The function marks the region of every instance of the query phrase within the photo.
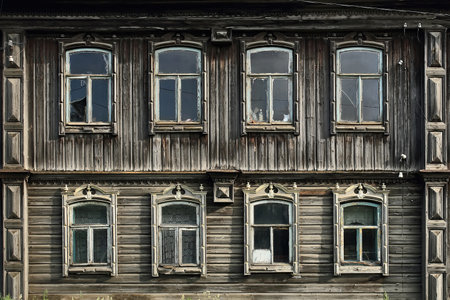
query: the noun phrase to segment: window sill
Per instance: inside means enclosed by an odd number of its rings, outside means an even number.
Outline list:
[[[256,273],[292,273],[294,272],[293,267],[291,264],[279,264],[257,265],[255,264],[250,266],[250,271]]]
[[[377,266],[357,265],[340,265],[339,268],[340,274],[363,274],[361,273],[368,274],[383,274],[383,269],[381,265]]]
[[[162,265],[158,266],[158,273],[167,275],[174,274],[184,274],[188,275],[195,274],[201,274],[201,268],[199,267],[190,267],[170,266],[160,266]]]
[[[336,133],[343,132],[361,132],[380,133],[386,133],[386,126],[378,123],[379,124],[361,124],[343,123],[339,123],[341,124],[336,124],[335,129]]]
[[[245,127],[246,132],[270,133],[274,132],[291,133],[295,133],[295,128],[296,127],[291,124],[246,124]]]
[[[69,271],[68,269],[69,274],[104,274],[111,275],[112,273],[112,268],[109,266],[101,265],[97,265],[99,266],[73,266],[69,267]]]
[[[95,134],[116,134],[113,124],[107,123],[109,124],[82,124],[78,125],[72,124],[61,125],[60,128],[60,135],[64,135],[68,133]]]
[[[153,133],[160,133],[169,132],[184,133],[182,132],[191,133],[196,133],[194,132],[204,133],[205,129],[203,124],[156,124],[152,127],[150,127],[150,132]]]

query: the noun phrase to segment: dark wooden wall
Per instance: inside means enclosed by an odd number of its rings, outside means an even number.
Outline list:
[[[31,181],[28,192],[29,231],[29,287],[30,297],[42,295],[46,289],[50,295],[109,294],[144,293],[161,296],[165,300],[170,292],[172,297],[179,300],[181,294],[206,292],[254,294],[260,299],[275,299],[283,295],[288,299],[307,296],[317,299],[380,299],[386,290],[391,299],[421,299],[421,222],[422,186],[416,182],[388,183],[386,188],[390,189],[389,204],[389,277],[374,274],[333,276],[333,232],[331,183],[300,183],[299,220],[300,278],[294,278],[286,274],[255,274],[243,277],[243,201],[242,190],[246,183],[239,183],[235,188],[235,203],[231,205],[214,204],[210,187],[206,178],[204,182],[207,192],[207,277],[163,275],[158,278],[151,278],[150,217],[150,192],[159,191],[169,183],[161,182],[128,183],[118,182],[96,182],[100,186],[117,188],[120,192],[118,199],[118,254],[119,272],[117,277],[97,275],[72,275],[68,278],[62,278],[61,187],[68,183],[70,188],[82,184],[73,182],[49,183]],[[188,185],[197,190],[199,185],[191,181]]]
[[[354,133],[330,135],[329,93],[330,89],[329,42],[325,34],[305,35],[305,47],[300,51],[305,75],[301,78],[300,135],[271,133],[240,135],[239,50],[237,38],[232,45],[220,46],[208,45],[209,86],[209,127],[207,135],[189,133],[148,135],[147,39],[141,38],[118,38],[118,117],[118,136],[91,134],[67,134],[62,137],[58,136],[59,109],[58,51],[56,39],[43,35],[30,35],[27,40],[26,56],[27,60],[28,96],[33,122],[30,132],[32,139],[29,162],[33,170],[141,171],[194,171],[212,169],[271,170],[388,170],[418,170],[421,165],[422,140],[421,133],[424,118],[422,80],[423,69],[422,44],[415,33],[394,32],[389,59],[389,82],[390,135],[363,133]],[[406,164],[401,167],[399,162],[402,152],[408,156]],[[401,59],[405,64],[399,65]]]

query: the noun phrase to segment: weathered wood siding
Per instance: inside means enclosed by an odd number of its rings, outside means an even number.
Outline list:
[[[113,186],[121,192],[118,198],[118,252],[119,272],[117,277],[97,275],[72,275],[68,278],[62,278],[61,189],[65,184],[75,187],[82,183],[65,182],[57,183],[31,182],[28,190],[29,234],[29,287],[30,297],[43,294],[46,289],[50,295],[87,294],[116,294],[145,293],[155,295],[169,293],[178,300],[182,294],[203,292],[255,294],[260,299],[274,299],[283,295],[296,299],[307,295],[316,299],[380,299],[386,290],[391,299],[421,299],[421,213],[423,197],[421,185],[415,182],[392,183],[387,186],[391,191],[389,197],[389,276],[373,275],[349,275],[333,276],[333,231],[331,182],[322,184],[308,183],[301,184],[299,214],[300,278],[294,278],[286,274],[253,274],[247,277],[243,277],[243,195],[244,181],[235,186],[235,202],[231,205],[214,204],[210,187],[206,178],[203,182],[207,191],[207,277],[162,275],[158,278],[151,278],[150,223],[150,198],[149,193],[162,190],[169,183],[165,182],[126,183],[112,182],[96,182],[101,187]],[[191,182],[187,184],[198,190],[198,183]]]
[[[422,42],[418,40],[416,33],[394,32],[389,59],[389,92],[390,135],[363,133],[330,135],[330,75],[330,64],[329,42],[324,34],[298,36],[305,39],[304,48],[300,50],[303,69],[300,78],[300,135],[273,133],[249,133],[246,137],[240,134],[240,115],[239,44],[236,39],[231,46],[218,46],[208,44],[209,96],[208,134],[176,133],[148,135],[148,77],[147,40],[143,38],[118,38],[118,136],[103,134],[67,134],[62,137],[58,136],[59,109],[58,51],[56,39],[37,35],[28,36],[26,52],[28,67],[28,98],[33,116],[33,125],[30,130],[33,142],[30,152],[30,164],[34,170],[148,171],[192,171],[214,169],[271,170],[378,170],[419,169],[421,164],[422,139],[421,135],[424,118],[422,80],[423,69]],[[400,167],[399,159],[402,152],[408,156],[406,164]],[[403,65],[397,64],[402,59]]]

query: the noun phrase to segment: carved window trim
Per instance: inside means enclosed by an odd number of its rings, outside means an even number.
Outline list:
[[[152,276],[157,278],[161,274],[199,274],[203,277],[207,275],[206,256],[206,191],[203,191],[202,185],[199,192],[195,192],[183,185],[178,184],[167,188],[161,193],[157,193],[151,194],[151,233],[152,255]],[[198,224],[197,229],[198,247],[197,252],[199,256],[198,261],[198,265],[162,265],[160,262],[160,254],[161,248],[159,235],[161,224],[161,207],[172,204],[182,204],[195,206],[198,213]]]
[[[176,34],[167,40],[168,36],[163,36],[160,41],[149,41],[148,43],[149,85],[149,100],[148,102],[149,116],[148,130],[150,135],[161,132],[198,132],[203,134],[207,134],[208,106],[209,89],[208,84],[207,44],[205,39],[200,39],[187,35],[183,36],[179,34]],[[157,116],[156,105],[158,101],[157,96],[156,80],[157,76],[156,71],[156,51],[169,48],[183,48],[194,49],[200,51],[201,64],[200,73],[201,89],[200,107],[201,114],[199,122],[180,122],[158,121]]]
[[[390,44],[391,38],[385,37],[377,37],[370,34],[357,34],[353,33],[339,39],[335,38],[330,40],[330,81],[331,85],[330,94],[331,103],[330,128],[331,134],[336,134],[342,132],[378,132],[389,135],[389,107],[388,74],[389,66]],[[338,87],[337,81],[339,76],[337,73],[338,60],[337,53],[348,48],[364,48],[382,51],[381,60],[382,67],[381,74],[381,79],[382,83],[381,92],[382,101],[381,108],[381,122],[340,122],[338,119],[338,110],[339,110],[337,97]]]
[[[383,184],[381,190],[368,185],[359,183],[346,188],[342,188],[338,187],[333,190],[333,205],[334,237],[334,275],[338,276],[342,274],[359,274],[363,273],[378,274],[385,276],[389,276],[389,246],[388,241],[389,237],[388,226],[388,196],[389,192]],[[378,249],[380,258],[379,264],[371,263],[353,263],[344,261],[343,253],[344,249],[343,234],[344,227],[343,222],[343,208],[350,203],[365,205],[375,204],[379,207],[380,223],[379,228],[380,232],[380,244]]]
[[[240,61],[241,85],[241,134],[245,135],[249,132],[269,133],[272,132],[284,132],[293,133],[297,136],[300,132],[299,111],[300,104],[299,103],[301,84],[299,77],[300,64],[304,64],[300,59],[299,51],[301,47],[300,43],[302,42],[299,38],[291,39],[283,36],[279,34],[280,39],[276,39],[275,35],[262,33],[251,39],[242,39],[240,42],[240,53],[241,57]],[[249,58],[248,51],[260,48],[267,48],[276,47],[292,51],[292,124],[271,123],[252,124],[248,122],[248,106],[249,102],[248,95],[249,88],[247,82],[250,75],[248,71]]]
[[[267,183],[256,188],[252,188],[248,185],[243,191],[244,195],[244,275],[249,275],[252,273],[289,273],[295,275],[299,275],[299,256],[298,233],[298,201],[299,198],[297,190],[290,190],[278,184]],[[288,204],[290,208],[290,216],[291,220],[289,225],[291,229],[290,236],[290,249],[291,263],[282,263],[260,264],[253,263],[252,257],[253,247],[253,208],[257,203],[279,203]]]
[[[87,34],[83,35],[78,35],[69,39],[59,39],[59,57],[60,99],[59,103],[60,111],[59,135],[63,136],[67,133],[107,133],[117,135],[117,87],[117,51],[116,42],[102,39],[94,35]],[[67,99],[68,89],[66,85],[66,78],[71,75],[66,72],[67,55],[68,51],[73,51],[78,49],[89,49],[109,52],[111,56],[111,71],[110,78],[111,82],[110,101],[110,122],[73,123],[68,120],[67,113],[68,108]]]
[[[62,230],[63,236],[62,240],[63,256],[63,277],[68,277],[70,273],[83,274],[108,274],[111,276],[116,276],[118,272],[117,255],[117,230],[116,226],[117,222],[117,192],[107,191],[93,185],[88,184],[71,191],[67,187],[62,190]],[[101,227],[108,227],[108,251],[107,256],[109,260],[107,263],[98,263],[74,264],[72,261],[73,242],[71,238],[71,221],[73,214],[73,208],[81,205],[94,204],[102,205],[107,207],[108,224]]]

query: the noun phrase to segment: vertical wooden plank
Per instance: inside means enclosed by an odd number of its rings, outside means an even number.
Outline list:
[[[316,94],[315,59],[307,59],[305,65],[307,72],[314,72],[314,74],[308,74],[306,77],[306,84],[305,88],[306,96],[306,120],[305,118],[306,126],[306,151],[307,155],[306,160],[306,165],[305,169],[310,170],[314,170],[315,166],[317,149],[317,143],[316,139],[317,135],[315,123],[315,112]],[[311,39],[306,42],[306,48],[311,57],[316,57],[316,39]]]
[[[371,135],[365,135],[363,138],[363,147],[362,151],[363,159],[362,157],[363,163],[363,169],[366,170],[373,170],[374,168],[374,163],[373,165],[374,157],[374,153],[373,148],[374,150],[374,145],[373,140],[374,142],[374,137]]]
[[[276,170],[277,166],[277,156],[276,151],[277,151],[275,138],[274,137],[271,133],[269,136],[268,134],[266,138],[267,140],[267,164],[268,170]]]
[[[354,168],[357,170],[361,170],[364,169],[364,144],[363,135],[359,134],[354,136],[354,146],[355,164]]]
[[[161,134],[156,134],[151,138],[152,144],[152,170],[155,171],[161,171],[162,169],[162,141]]]
[[[168,171],[172,170],[171,157],[171,142],[170,135],[168,134],[162,134],[161,137],[161,143],[162,163],[162,170],[164,171]]]
[[[339,170],[344,170],[346,169],[346,165],[345,158],[346,160],[345,153],[345,135],[343,134],[338,134],[340,135],[336,135],[336,168]]]
[[[220,77],[221,76],[219,63],[220,57],[220,47],[213,47],[210,51],[211,55],[210,62],[210,98],[209,96],[210,101],[209,105],[210,113],[210,128],[208,136],[209,136],[210,150],[209,154],[210,156],[210,164],[213,169],[218,168],[219,149],[219,137],[221,133],[221,128],[219,120],[219,107],[218,107],[220,99],[219,87]]]
[[[257,148],[257,146],[256,135],[252,134],[249,134],[247,139],[248,141],[248,166],[249,170],[257,170],[258,168]]]
[[[194,139],[196,138],[191,135],[188,135],[184,134],[180,136],[180,163],[181,165],[180,170],[183,171],[190,171],[191,169],[191,159],[190,155],[191,151],[191,147],[190,142],[191,138]]]
[[[353,134],[345,134],[344,137],[345,160],[344,165],[345,163],[345,170],[354,170],[355,166],[354,165],[354,160],[355,158],[354,151]]]
[[[277,161],[277,168],[275,169],[281,170],[285,170],[286,168],[286,162],[287,158],[286,153],[286,144],[287,136],[284,134],[277,134],[275,137],[277,148],[276,150],[277,154],[276,153]]]
[[[181,167],[179,166],[181,165],[180,160],[180,135],[178,134],[173,134],[169,136],[170,142],[170,154],[168,163],[169,169],[167,170],[176,171],[180,171]]]
[[[102,136],[95,136],[93,146],[94,155],[93,160],[94,160],[93,169],[97,171],[103,171],[105,167],[104,166],[104,159],[103,144],[103,140]]]

